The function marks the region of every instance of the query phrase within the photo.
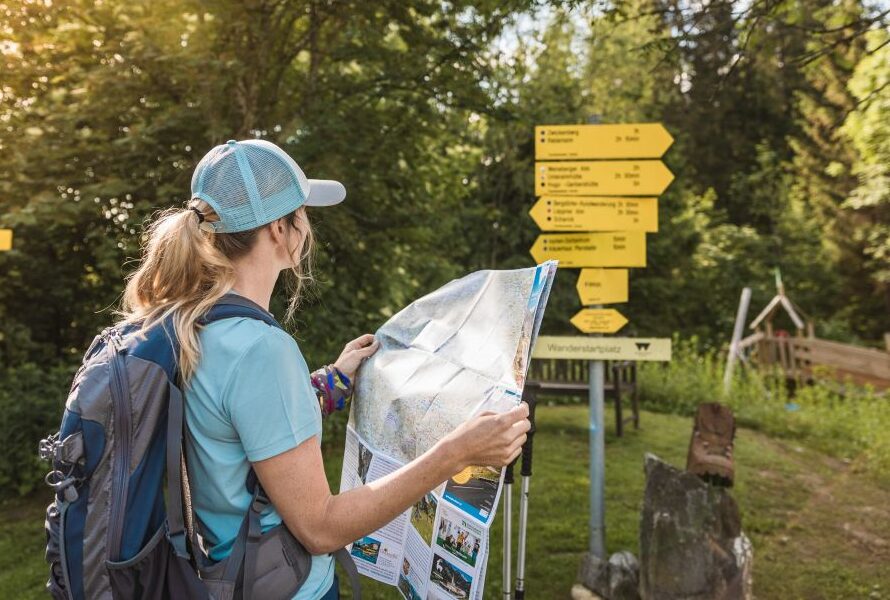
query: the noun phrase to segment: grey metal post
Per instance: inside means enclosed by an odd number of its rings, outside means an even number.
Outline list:
[[[503,596],[504,600],[512,600],[513,595],[512,590],[512,525],[512,486],[514,479],[513,468],[515,464],[512,463],[506,467],[503,492],[504,514],[503,549]]]
[[[730,345],[728,353],[724,376],[724,391],[728,393],[731,385],[733,368],[735,362],[738,358],[738,346],[742,336],[751,297],[751,288],[746,287],[742,290],[741,294]]]
[[[530,482],[532,474],[533,444],[536,427],[535,420],[536,398],[536,389],[527,383],[523,393],[523,400],[528,404],[531,427],[527,433],[527,439],[522,449],[521,482],[521,492],[519,510],[519,520],[516,579],[515,594],[515,600],[525,600],[526,589],[525,584],[526,550],[528,530],[528,509]]]
[[[604,361],[598,360],[589,361],[589,443],[590,461],[589,465],[590,497],[589,552],[598,558],[605,559],[605,540],[604,489],[605,484],[604,403]]]

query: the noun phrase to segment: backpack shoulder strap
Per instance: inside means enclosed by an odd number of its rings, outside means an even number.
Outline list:
[[[186,544],[186,533],[182,489],[182,440],[184,424],[183,398],[179,386],[179,375],[177,371],[177,385],[171,387],[171,393],[168,407],[166,457],[167,478],[169,489],[166,501],[167,508],[168,537],[178,557],[189,559],[189,554]],[[208,312],[196,321],[202,325],[227,318],[238,317],[247,317],[257,319],[284,330],[273,315],[254,302],[243,296],[233,293],[225,293]],[[173,329],[170,325],[169,332],[175,355],[178,355],[178,342],[172,334]],[[193,551],[197,550],[192,539]]]
[[[227,318],[238,317],[248,317],[257,319],[283,330],[281,325],[272,314],[253,301],[241,295],[230,292],[223,295],[205,315],[197,321],[202,325]]]

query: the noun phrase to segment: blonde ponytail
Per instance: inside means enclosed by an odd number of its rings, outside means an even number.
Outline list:
[[[142,249],[143,258],[138,268],[128,276],[120,310],[114,312],[122,319],[117,323],[139,323],[138,333],[142,334],[157,323],[171,317],[180,348],[178,360],[183,386],[189,383],[197,367],[200,355],[197,321],[227,292],[234,286],[236,275],[233,261],[249,252],[256,242],[258,233],[265,225],[251,230],[234,233],[215,233],[204,225],[195,208],[203,217],[203,221],[212,222],[220,218],[204,200],[194,199],[184,208],[171,208],[161,211],[147,229]],[[291,297],[285,317],[286,322],[291,320],[299,303],[305,283],[312,280],[311,265],[314,252],[314,238],[304,206],[285,217],[291,228],[306,237],[301,255],[296,257],[291,271],[295,285],[288,286]]]

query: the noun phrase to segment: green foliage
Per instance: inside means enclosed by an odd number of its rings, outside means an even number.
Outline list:
[[[310,176],[340,179],[349,190],[346,204],[310,213],[319,238],[315,285],[292,328],[311,366],[331,361],[347,340],[374,329],[411,300],[471,270],[530,266],[528,250],[538,232],[527,212],[533,202],[534,125],[549,123],[663,121],[676,140],[664,159],[677,178],[659,200],[659,232],[647,236],[647,267],[631,272],[627,335],[695,335],[714,348],[728,338],[740,288],[751,285],[756,308],[772,296],[772,269],[781,267],[789,294],[815,319],[818,335],[874,344],[890,326],[887,262],[887,139],[887,32],[838,37],[856,19],[875,16],[860,0],[751,4],[719,3],[678,11],[663,0],[618,0],[607,4],[533,0],[328,2],[246,3],[160,0],[149,5],[114,0],[43,3],[12,0],[0,14],[2,78],[0,89],[0,226],[15,229],[15,250],[0,253],[0,363],[13,370],[31,363],[72,367],[93,335],[109,322],[126,278],[139,258],[143,224],[156,210],[187,201],[192,168],[206,151],[229,138],[259,137],[274,140],[294,156]],[[575,271],[559,272],[541,332],[575,333],[568,320],[579,308]],[[279,289],[271,304],[280,315],[286,299]]]
[[[702,349],[699,340],[692,338],[681,339],[675,337],[672,361],[668,363],[644,363],[639,367],[640,402],[649,409],[692,416],[701,402],[721,402],[730,406],[740,424],[761,430],[771,435],[802,440],[837,457],[859,460],[866,469],[875,473],[887,473],[890,468],[890,436],[885,428],[890,421],[890,405],[885,397],[868,388],[858,388],[848,384],[844,390],[824,384],[800,386],[791,394],[779,374],[762,373],[739,367],[734,372],[729,393],[725,393],[723,384],[725,357],[713,348]]]
[[[11,495],[24,495],[43,485],[43,476],[52,469],[48,463],[38,458],[38,441],[59,429],[67,391],[74,373],[71,369],[60,367],[46,369],[34,363],[27,363],[18,367],[0,369],[0,431],[5,432],[0,438],[0,498]]]
[[[848,115],[844,128],[859,155],[852,172],[858,177],[858,184],[844,205],[855,217],[860,224],[855,233],[855,240],[862,244],[870,277],[885,294],[890,290],[890,223],[890,139],[890,78],[890,35],[885,31],[875,31],[868,39],[868,53],[857,65],[848,86],[857,101],[856,109]]]

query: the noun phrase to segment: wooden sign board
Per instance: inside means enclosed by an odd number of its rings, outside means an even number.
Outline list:
[[[671,361],[671,338],[629,338],[607,337],[603,338],[576,336],[539,336],[532,352],[532,358],[541,359],[623,360],[648,361]]]
[[[0,251],[7,251],[12,249],[13,229],[0,229]]]
[[[613,309],[592,309],[588,308],[578,312],[570,321],[576,328],[585,333],[595,333],[612,334],[617,332],[629,322],[621,313]]]
[[[658,232],[658,207],[657,198],[640,198],[577,196],[544,196],[535,203],[529,213],[538,226],[545,231],[633,231]]]
[[[673,138],[660,123],[638,123],[632,124],[545,125],[535,127],[535,158],[540,160],[638,158],[660,158],[673,143]]]
[[[546,234],[539,235],[530,252],[535,261],[539,264],[547,260],[559,260],[559,267],[575,268],[580,267],[646,267],[646,234],[642,232],[609,232],[600,233]]]
[[[582,270],[576,286],[579,296],[582,305],[609,304],[627,302],[629,297],[628,288],[628,269],[610,269],[586,268]]]
[[[674,177],[661,160],[643,160],[639,161],[581,161],[535,162],[535,196],[551,195],[588,196],[592,195],[621,196],[659,196],[668,186]]]

